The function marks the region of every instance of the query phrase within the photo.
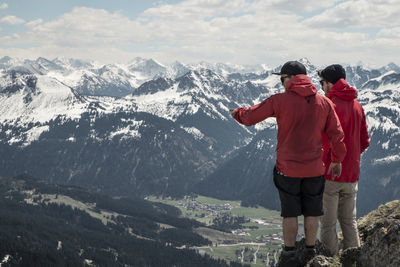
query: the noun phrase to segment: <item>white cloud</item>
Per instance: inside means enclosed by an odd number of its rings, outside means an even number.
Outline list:
[[[399,25],[400,21],[397,16],[400,12],[400,1],[382,0],[358,0],[356,1],[345,1],[332,8],[328,9],[323,13],[306,20],[307,24],[313,27],[332,28],[339,28],[347,27],[360,28],[383,27]]]
[[[7,44],[15,43],[15,42],[20,40],[21,38],[22,37],[18,34],[11,34],[13,35],[1,36],[0,39],[0,43],[9,43]]]
[[[399,27],[387,28],[385,28],[381,30],[377,33],[377,37],[379,38],[386,39],[394,39],[398,41],[400,40],[400,25]]]
[[[0,6],[0,10],[5,9],[9,8],[8,7],[7,3],[2,3]]]
[[[43,23],[43,20],[41,19],[36,19],[38,20],[34,20],[27,23],[24,25],[28,28],[32,28],[30,29],[34,28],[34,27],[39,25]]]
[[[110,13],[104,10],[82,7],[80,8],[75,8],[69,13],[64,14],[54,21],[43,23],[42,19],[30,22],[26,25],[29,29],[28,35],[30,40],[39,43],[54,44],[62,46],[81,47],[92,46],[115,45],[121,42],[126,42],[138,33],[135,31],[136,23],[130,20],[119,13]]]
[[[146,10],[143,14],[143,17],[150,18],[162,18],[167,19],[180,20],[186,18],[193,20],[216,16],[221,15],[231,15],[242,12],[244,10],[250,5],[249,1],[243,0],[232,0],[228,1],[222,0],[191,0],[187,1],[184,1],[175,5],[163,5]]]
[[[293,12],[299,13],[300,12],[311,12],[325,8],[332,7],[335,3],[341,0],[322,1],[318,0],[298,0],[294,1],[290,0],[276,0],[264,1],[260,0],[262,1],[257,1],[252,5],[252,9],[258,11],[263,11],[267,14],[274,12],[286,13]]]
[[[163,62],[178,60],[189,63],[202,60],[245,64],[264,63],[271,65],[281,64],[287,60],[308,57],[313,63],[324,65],[328,63],[355,63],[361,60],[367,63],[382,65],[395,60],[393,55],[398,55],[398,45],[400,41],[400,24],[396,21],[388,22],[385,14],[391,19],[398,1],[382,0],[333,1],[305,0],[294,1],[284,0],[259,1],[241,0],[224,1],[220,0],[189,0],[174,4],[163,4],[146,10],[134,20],[126,16],[121,12],[110,12],[105,10],[83,7],[77,7],[53,20],[46,22],[41,19],[31,21],[25,24],[27,32],[19,38],[13,38],[14,42],[36,44],[35,48],[12,50],[13,53],[19,53],[21,58],[28,54],[47,57],[68,56],[103,60],[108,62],[125,61],[137,56],[152,57]],[[376,9],[377,13],[370,16],[374,24],[392,28],[375,30],[377,34],[373,36],[365,31],[356,31],[354,27],[365,27],[369,9]],[[305,18],[307,12],[312,12],[313,17]],[[346,31],[345,25],[351,25],[352,30]],[[383,6],[394,9],[386,12]],[[7,53],[3,48],[0,53]],[[329,28],[320,27],[325,24]],[[381,52],[383,46],[385,53]]]
[[[3,23],[10,24],[12,25],[24,23],[24,20],[15,16],[11,15],[7,15],[9,16],[6,16],[0,19],[0,22]]]

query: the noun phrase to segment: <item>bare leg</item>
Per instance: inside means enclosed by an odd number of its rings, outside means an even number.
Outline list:
[[[295,245],[298,229],[298,221],[297,217],[288,217],[283,219],[283,230],[284,242],[285,246],[292,247],[296,246]]]
[[[305,223],[304,224],[304,228],[306,240],[306,246],[313,246],[315,245],[318,228],[319,220],[318,222],[318,217],[313,217],[309,216],[304,218]]]

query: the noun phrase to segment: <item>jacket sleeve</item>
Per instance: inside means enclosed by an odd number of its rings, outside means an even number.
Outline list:
[[[250,126],[262,121],[269,117],[271,117],[275,116],[274,107],[274,97],[271,97],[258,104],[248,108],[237,108],[235,111],[235,115],[234,117],[238,122],[247,126]]]
[[[329,111],[325,127],[325,132],[330,142],[331,148],[331,158],[332,162],[342,162],[346,154],[346,147],[344,141],[344,133],[341,126],[339,119],[334,109],[333,104],[329,103]]]
[[[365,149],[369,147],[369,139],[368,130],[366,122],[366,118],[363,108],[362,110],[362,118],[360,130],[360,144],[361,152],[362,154],[365,150]]]

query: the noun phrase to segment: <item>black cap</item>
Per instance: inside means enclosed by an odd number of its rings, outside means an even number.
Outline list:
[[[346,79],[346,74],[344,69],[341,65],[337,64],[334,64],[327,67],[323,70],[319,72],[319,75],[325,80],[333,84],[335,84],[338,80],[342,79],[340,78]]]
[[[282,67],[280,72],[278,73],[271,73],[273,74],[280,75],[284,74],[291,75],[295,75],[302,74],[306,75],[306,69],[304,65],[297,61],[287,61]]]

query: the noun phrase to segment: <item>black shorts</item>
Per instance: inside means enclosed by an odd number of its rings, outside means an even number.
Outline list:
[[[281,202],[281,216],[285,218],[288,217],[296,217],[301,215],[308,216],[319,216],[323,215],[323,208],[322,201],[325,181],[324,176],[310,177],[302,178],[283,176],[285,175],[280,174],[275,167],[273,173],[275,185],[278,189]]]

